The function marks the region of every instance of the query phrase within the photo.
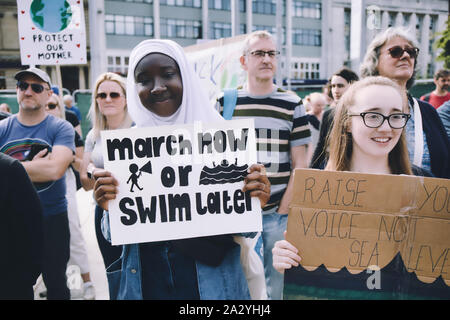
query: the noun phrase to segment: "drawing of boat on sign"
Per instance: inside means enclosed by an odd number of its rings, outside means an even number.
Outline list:
[[[237,165],[237,158],[234,164],[229,164],[228,160],[224,160],[216,166],[213,161],[213,167],[204,166],[200,175],[200,185],[218,184],[233,183],[238,182],[244,180],[247,174],[248,165],[247,164],[240,166]]]

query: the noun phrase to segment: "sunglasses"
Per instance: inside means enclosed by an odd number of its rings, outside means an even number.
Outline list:
[[[52,110],[56,108],[57,107],[59,106],[56,104],[49,104],[47,105],[48,109]]]
[[[419,53],[419,48],[415,47],[409,47],[403,48],[400,46],[395,46],[389,49],[388,48],[389,54],[390,54],[392,58],[398,58],[402,57],[404,52],[407,52],[410,57],[416,59]]]
[[[22,91],[26,91],[31,84],[32,91],[38,94],[44,91],[45,90],[51,90],[46,88],[43,85],[34,83],[30,84],[24,81],[18,81],[17,83],[17,87]]]
[[[96,98],[101,99],[106,99],[108,97],[108,93],[103,92],[96,94]],[[109,95],[111,99],[116,99],[120,97],[121,95],[120,93],[116,92],[110,92]]]

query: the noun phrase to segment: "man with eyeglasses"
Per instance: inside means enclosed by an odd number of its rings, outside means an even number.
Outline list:
[[[233,119],[251,118],[255,120],[258,154],[258,162],[266,166],[268,178],[271,184],[271,196],[269,202],[263,209],[263,230],[262,235],[264,251],[263,257],[268,298],[276,300],[282,299],[283,283],[283,276],[272,267],[272,249],[275,242],[284,238],[283,233],[286,229],[287,215],[292,196],[293,179],[291,173],[295,168],[307,168],[306,146],[311,140],[311,134],[305,109],[299,96],[294,93],[283,90],[274,84],[278,57],[280,52],[277,50],[273,36],[266,31],[256,31],[248,35],[244,43],[243,53],[240,59],[241,67],[247,72],[247,81],[245,85],[237,89],[237,98],[234,109],[231,114]],[[228,109],[224,111],[224,104],[228,98],[221,96],[218,100],[217,107],[223,113],[228,113]]]
[[[38,194],[43,208],[44,228],[44,252],[42,273],[44,282],[46,286],[48,299],[70,299],[70,293],[66,283],[66,267],[70,254],[69,244],[70,238],[67,213],[67,202],[65,196],[65,172],[72,161],[75,149],[74,142],[74,131],[69,122],[46,114],[45,107],[52,94],[50,79],[46,72],[33,67],[19,72],[15,76],[17,83],[17,99],[19,106],[19,112],[0,122],[0,151],[16,159],[21,161]]]

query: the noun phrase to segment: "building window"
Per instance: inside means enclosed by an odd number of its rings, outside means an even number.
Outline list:
[[[239,8],[240,12],[246,12],[246,0],[239,0]]]
[[[315,29],[293,29],[292,35],[293,37],[293,44],[297,45],[308,46],[321,46],[321,30]]]
[[[276,0],[253,0],[252,5],[252,9],[253,13],[265,14],[270,15],[275,15],[276,13]]]
[[[299,59],[295,59],[295,57],[291,63],[291,67],[290,74],[292,79],[320,79],[320,63],[313,61],[306,61]]]
[[[209,0],[208,3],[209,10],[210,9],[222,10],[226,10],[230,11],[231,9],[231,2],[228,0]]]
[[[224,23],[214,22],[210,24],[211,28],[211,34],[213,39],[218,39],[222,38],[231,37],[231,24],[229,23]]]
[[[175,6],[190,7],[197,8],[201,8],[201,0],[160,0],[160,5]]]
[[[200,39],[202,31],[201,29],[201,25],[200,21],[185,20],[175,19],[169,19],[161,18],[161,36],[169,38],[181,38],[196,39]]]
[[[350,59],[350,41],[351,37],[350,33],[351,27],[351,10],[349,9],[345,9],[344,12],[344,36],[345,56],[345,61],[349,61]]]
[[[388,15],[388,27],[392,27],[395,26],[395,22],[396,14],[395,12],[389,12]]]
[[[128,56],[119,56],[115,55],[117,56],[108,56],[107,59],[107,66],[108,72],[113,72],[118,73],[122,75],[126,75],[128,70],[128,66],[129,58]]]
[[[246,24],[242,24],[241,22],[240,27],[240,34],[246,34]]]
[[[417,15],[416,35],[417,40],[420,44],[422,39],[422,34],[421,29],[423,25],[424,16],[422,15]]]
[[[293,16],[305,18],[320,19],[321,19],[321,3],[314,2],[298,1],[294,1],[293,4]]]
[[[277,31],[275,26],[257,25],[253,25],[252,27],[252,31],[256,31],[263,30],[267,31],[272,34],[275,38],[276,40],[277,35]],[[286,44],[286,36],[285,38],[286,32],[285,34],[285,29],[283,26],[282,30],[281,35],[282,33],[282,43],[283,45]]]
[[[126,16],[120,15],[105,15],[105,28],[106,34],[121,35],[151,36],[153,36],[153,19],[149,17]]]

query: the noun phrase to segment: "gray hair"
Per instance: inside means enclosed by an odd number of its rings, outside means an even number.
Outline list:
[[[250,48],[251,43],[254,38],[263,39],[267,39],[271,40],[275,45],[276,42],[274,37],[272,34],[265,30],[259,30],[251,33],[247,36],[244,42],[242,55],[245,56]]]
[[[64,95],[63,100],[65,101],[69,100],[69,101],[73,102],[74,99],[73,98],[71,95],[67,94],[68,95]]]
[[[379,59],[380,53],[380,49],[384,44],[390,40],[395,37],[400,37],[408,41],[412,46],[417,47],[419,46],[418,42],[413,34],[407,29],[403,27],[390,27],[383,32],[376,35],[376,36],[368,46],[367,50],[362,63],[360,67],[360,74],[362,78],[370,76],[375,76],[379,75],[378,68]],[[417,57],[414,62],[414,71],[412,77],[407,81],[406,86],[407,89],[411,88],[414,82],[415,72],[416,74]]]

